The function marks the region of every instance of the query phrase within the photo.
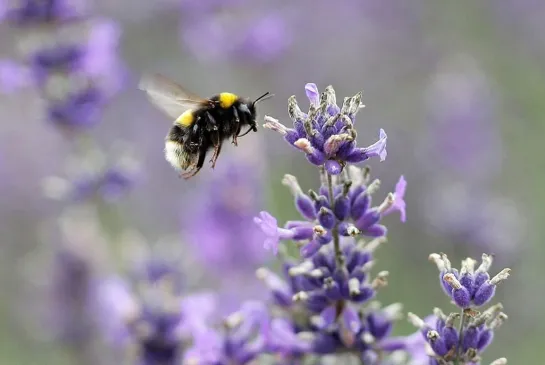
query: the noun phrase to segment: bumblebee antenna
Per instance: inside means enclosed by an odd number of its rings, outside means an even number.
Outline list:
[[[263,101],[271,98],[274,97],[274,94],[269,93],[271,92],[266,92],[266,93],[258,97],[252,104],[256,104],[261,101]]]

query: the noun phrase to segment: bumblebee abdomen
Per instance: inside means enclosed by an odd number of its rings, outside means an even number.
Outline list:
[[[227,109],[233,106],[233,105],[239,98],[236,94],[225,92],[218,94],[218,98],[219,102],[221,108],[226,109]]]
[[[184,127],[188,127],[192,126],[196,119],[193,110],[189,109],[190,110],[187,110],[178,117],[175,121],[175,123],[180,125]]]
[[[187,152],[182,144],[178,142],[171,140],[166,139],[165,144],[165,148],[164,150],[165,154],[165,158],[171,165],[173,167],[178,170],[185,170],[192,164],[193,156]]]

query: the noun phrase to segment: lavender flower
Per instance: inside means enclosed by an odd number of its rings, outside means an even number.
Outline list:
[[[284,344],[282,354],[293,358],[307,353],[324,354],[333,354],[346,351],[354,353],[366,359],[371,359],[375,357],[374,351],[390,352],[404,348],[404,339],[389,338],[393,321],[399,318],[400,306],[396,304],[381,309],[377,302],[364,306],[376,293],[376,289],[386,285],[388,272],[380,272],[372,279],[369,272],[373,264],[372,253],[385,238],[378,238],[366,244],[355,245],[352,238],[347,238],[342,245],[342,249],[345,267],[338,268],[333,247],[327,247],[312,257],[297,264],[287,261],[284,265],[284,279],[264,268],[258,270],[257,275],[270,288],[272,305],[279,307],[294,325],[290,325],[284,318],[285,326],[293,328],[292,340]]]
[[[124,355],[132,363],[147,365],[159,365],[178,364],[182,357],[184,348],[191,337],[205,328],[208,318],[216,308],[215,295],[204,293],[182,296],[180,272],[173,262],[162,260],[158,258],[150,258],[135,269],[128,282],[120,277],[112,277],[102,282],[97,301],[102,309],[103,329],[112,344],[123,345],[126,351]]]
[[[429,259],[436,263],[441,273],[440,278],[442,288],[451,297],[454,304],[461,308],[461,313],[451,313],[447,316],[440,308],[435,308],[433,317],[424,321],[414,314],[409,313],[409,321],[416,326],[426,342],[425,346],[419,348],[415,346],[411,348],[411,352],[416,352],[415,356],[419,357],[424,348],[430,359],[430,364],[479,364],[481,354],[492,341],[495,330],[508,318],[502,311],[503,306],[498,303],[481,312],[475,309],[490,301],[495,292],[496,285],[507,278],[510,270],[505,269],[491,279],[488,272],[492,262],[492,257],[484,253],[481,265],[475,270],[475,260],[468,258],[463,261],[460,271],[453,268],[446,255],[432,254]],[[502,364],[504,359],[498,359],[493,364]]]
[[[4,20],[13,27],[19,29],[19,46],[20,56],[28,72],[16,67],[11,67],[12,71],[21,72],[23,75],[14,75],[9,78],[10,84],[3,89],[12,89],[16,86],[22,86],[21,80],[25,80],[38,89],[46,105],[47,119],[59,126],[71,130],[91,127],[100,120],[99,115],[107,101],[120,87],[120,66],[116,52],[118,44],[119,30],[114,23],[99,19],[87,19],[84,1],[65,1],[57,0],[48,2],[36,1],[25,1],[7,7]]]
[[[69,161],[67,172],[69,176],[67,178],[55,177],[50,177],[44,181],[44,190],[46,195],[51,198],[76,203],[91,200],[89,199],[98,198],[108,202],[117,200],[131,190],[136,182],[139,175],[139,165],[129,149],[126,147],[116,152],[116,160],[112,161],[108,161],[101,151],[92,151],[82,158],[74,158]]]
[[[294,197],[296,207],[305,220],[301,221],[288,221],[283,228],[278,227],[276,219],[266,212],[262,212],[254,220],[261,228],[267,237],[264,247],[272,249],[276,254],[278,242],[282,240],[292,240],[297,242],[302,256],[310,257],[317,253],[320,248],[332,242],[335,235],[350,237],[364,236],[373,237],[381,237],[386,235],[386,227],[379,223],[382,217],[395,211],[400,211],[402,220],[405,220],[405,207],[404,196],[406,183],[402,176],[394,194],[389,194],[385,200],[378,206],[372,207],[372,196],[378,189],[380,185],[380,180],[370,181],[369,168],[359,169],[351,165],[341,177],[323,176],[324,183],[317,192],[311,190],[308,195],[304,193],[296,178],[291,175],[284,175],[283,184],[289,187]]]
[[[409,313],[409,319],[411,323],[420,329],[420,336],[423,336],[426,342],[426,352],[430,360],[429,364],[452,364],[456,363],[469,364],[476,364],[480,363],[480,356],[493,340],[494,332],[508,317],[501,311],[502,306],[498,304],[481,313],[464,313],[463,326],[461,333],[457,327],[456,321],[459,320],[460,315],[456,313],[452,313],[448,316],[442,313],[441,309],[435,308],[436,318],[435,323],[431,324],[426,323],[416,315]]]
[[[305,88],[310,102],[309,113],[304,113],[300,110],[294,95],[288,100],[288,113],[293,122],[294,129],[288,128],[272,117],[266,115],[264,127],[280,132],[289,144],[305,153],[308,161],[317,166],[324,166],[327,172],[332,175],[339,175],[347,163],[359,163],[377,155],[382,162],[386,157],[386,144],[387,136],[384,130],[380,130],[379,140],[372,145],[365,148],[357,147],[356,142],[357,133],[354,127],[356,113],[364,106],[361,104],[362,96],[361,92],[352,97],[345,98],[342,107],[337,106],[335,93],[332,86],[328,86],[318,99],[319,92],[315,84],[307,84]]]
[[[333,88],[329,86],[321,96],[314,84],[307,84],[305,88],[311,109],[307,115],[300,111],[294,98],[290,98],[288,111],[294,123],[294,129],[289,129],[271,117],[266,117],[265,127],[281,132],[287,142],[304,151],[312,164],[319,166],[322,184],[318,191],[311,190],[306,195],[293,175],[284,175],[283,184],[289,187],[294,197],[296,207],[304,220],[288,221],[282,228],[277,226],[277,219],[264,211],[254,220],[267,236],[265,247],[284,254],[285,248],[277,245],[280,240],[293,240],[300,248],[301,262],[284,261],[284,279],[264,268],[258,270],[257,274],[271,290],[271,305],[278,308],[290,341],[283,344],[280,354],[289,361],[303,360],[307,355],[329,355],[350,354],[367,364],[378,364],[386,355],[405,348],[405,338],[391,338],[392,322],[399,318],[401,306],[397,303],[383,308],[377,303],[370,303],[378,288],[387,285],[388,271],[381,271],[372,278],[370,272],[374,262],[372,253],[385,239],[386,227],[379,223],[382,217],[399,210],[402,221],[406,219],[404,197],[407,183],[402,175],[394,193],[390,193],[378,206],[372,206],[372,196],[380,186],[380,180],[370,181],[370,169],[345,164],[357,163],[374,156],[386,157],[386,134],[381,130],[381,140],[367,148],[358,148],[355,141],[356,133],[353,127],[355,114],[361,107],[361,93],[345,99],[342,108],[337,107]],[[356,241],[359,236],[373,237],[370,242]]]
[[[220,59],[235,59],[242,62],[252,61],[262,63],[270,62],[280,57],[291,44],[291,32],[285,15],[281,11],[265,8],[247,0],[236,0],[224,2],[208,1],[204,3],[200,1],[188,0],[182,3],[182,19],[180,33],[183,44],[198,58],[209,60]],[[250,10],[252,16],[240,16],[241,12],[236,10],[244,8],[245,11]],[[228,13],[224,11],[225,5],[234,10]]]
[[[266,253],[254,242],[263,240],[263,233],[252,221],[262,199],[260,185],[261,179],[253,162],[241,158],[233,158],[217,169],[209,181],[201,184],[202,192],[195,197],[194,206],[183,219],[184,234],[203,264],[210,270],[219,275],[224,275],[229,272],[253,273],[258,265],[263,263]],[[245,258],[243,262],[239,259],[243,254]]]
[[[80,348],[94,340],[96,333],[93,299],[97,289],[100,262],[103,257],[104,243],[102,239],[95,212],[87,209],[69,209],[59,219],[60,232],[63,238],[53,247],[53,258],[52,262],[53,270],[50,283],[53,302],[51,308],[54,319],[49,327],[52,332],[57,332],[58,338],[66,343]]]
[[[188,349],[184,356],[184,365],[242,365],[250,363],[265,351],[267,345],[267,341],[269,317],[266,307],[261,302],[246,302],[239,311],[226,318],[222,331],[218,331],[211,328],[207,328],[200,331],[195,335],[193,346]]]
[[[463,176],[465,180],[471,179],[475,183],[490,182],[497,174],[501,168],[502,145],[495,114],[496,100],[491,83],[486,74],[479,67],[475,59],[467,55],[456,55],[447,58],[440,64],[440,68],[434,77],[428,90],[427,97],[429,120],[429,130],[431,134],[427,139],[433,143],[427,153],[429,157],[428,161],[441,166],[441,170],[447,171],[454,176]]]
[[[475,59],[467,55],[456,55],[447,58],[440,63],[440,68],[434,77],[427,94],[429,121],[429,133],[421,145],[425,146],[425,168],[433,178],[431,186],[425,189],[427,199],[421,199],[424,203],[423,211],[432,229],[457,241],[463,241],[471,253],[495,251],[499,260],[506,261],[518,256],[517,249],[523,242],[523,215],[511,200],[490,195],[491,186],[498,178],[501,171],[502,144],[496,110],[497,96],[486,73],[480,68]]]
[[[430,260],[435,262],[440,272],[440,278],[443,290],[450,296],[455,304],[463,309],[467,309],[471,307],[479,307],[489,302],[495,294],[497,284],[507,279],[510,273],[510,269],[506,268],[492,278],[488,272],[491,266],[493,258],[489,255],[483,253],[481,265],[475,270],[476,261],[471,258],[462,261],[462,266],[460,271],[452,267],[450,262],[445,254],[430,254]]]

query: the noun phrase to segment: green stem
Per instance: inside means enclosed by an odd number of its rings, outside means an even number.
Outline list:
[[[333,242],[334,246],[335,258],[337,268],[344,268],[344,257],[341,250],[340,245],[340,240],[338,228],[338,223],[336,222],[331,232],[332,232]],[[332,210],[334,211],[334,206],[335,202],[334,201],[333,187],[332,176],[326,172],[328,189],[329,200],[331,205]]]
[[[465,312],[462,308],[461,315],[461,317],[459,329],[459,339],[457,347],[454,361],[454,365],[460,365],[462,364],[461,359],[462,355],[461,350],[462,352],[463,338],[463,331],[465,327],[466,317]]]

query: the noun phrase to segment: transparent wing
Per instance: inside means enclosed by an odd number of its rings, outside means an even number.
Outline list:
[[[145,75],[140,79],[139,88],[147,93],[149,99],[156,107],[165,113],[170,117],[176,119],[185,111],[189,109],[201,106],[208,101],[188,91],[180,85],[160,74],[153,74],[149,75]]]

